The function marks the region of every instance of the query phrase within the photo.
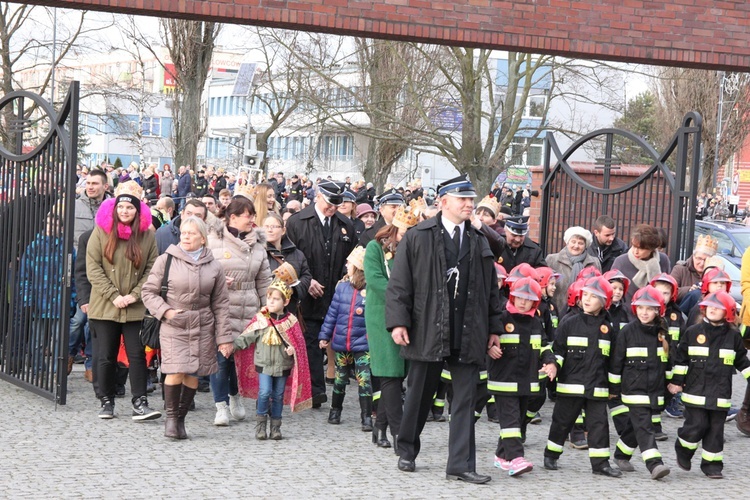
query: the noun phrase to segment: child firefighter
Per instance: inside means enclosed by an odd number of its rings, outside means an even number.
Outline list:
[[[678,431],[678,438],[675,443],[678,467],[690,471],[692,458],[702,441],[701,471],[711,479],[722,479],[723,459],[724,428],[727,412],[731,406],[732,380],[735,367],[746,379],[750,377],[750,362],[740,334],[733,324],[736,313],[736,302],[726,291],[718,291],[707,295],[699,304],[705,320],[688,328],[679,341],[672,380],[668,387],[672,395],[682,391],[684,424]]]
[[[557,401],[554,408],[547,446],[544,452],[544,468],[551,470],[558,470],[558,458],[562,454],[564,441],[582,410],[585,410],[588,433],[589,456],[593,473],[610,477],[620,477],[622,473],[610,465],[609,430],[607,411],[607,401],[609,396],[608,373],[612,329],[606,309],[612,300],[612,287],[604,277],[588,278],[582,290],[581,303],[582,312],[569,314],[559,325],[553,347],[558,367]]]

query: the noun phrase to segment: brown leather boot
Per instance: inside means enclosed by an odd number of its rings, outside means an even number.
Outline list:
[[[176,439],[180,439],[178,428],[178,419],[180,400],[183,385],[179,385],[165,385],[164,388],[165,408],[166,412],[165,431],[164,435],[169,438]]]
[[[93,383],[93,373],[92,369],[86,369],[84,375],[85,380],[90,383]]]
[[[744,399],[736,419],[736,425],[738,429],[743,435],[750,436],[750,383],[748,383]]]
[[[194,401],[194,397],[197,391],[197,389],[190,388],[182,384],[182,389],[181,396],[179,400],[179,404],[177,420],[178,439],[187,439],[188,437],[185,427],[185,418]]]
[[[67,375],[70,375],[72,371],[73,366],[75,357],[73,356],[69,356],[67,362]]]

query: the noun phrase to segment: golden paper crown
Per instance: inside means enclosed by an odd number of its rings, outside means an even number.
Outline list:
[[[718,240],[714,238],[709,235],[700,235],[696,241],[695,250],[697,252],[699,251],[709,256],[710,257],[715,255],[718,251]]]
[[[483,208],[487,209],[491,211],[496,218],[500,210],[500,205],[498,201],[493,197],[488,195],[488,196],[484,197],[477,206],[477,208]]]
[[[140,200],[143,196],[143,189],[139,186],[137,182],[131,180],[123,183],[119,183],[115,191],[115,197],[122,195],[129,195],[134,197]]]
[[[408,229],[414,226],[419,223],[419,217],[421,212],[414,210],[410,208],[404,208],[403,206],[399,206],[393,219],[392,224],[397,227],[401,229]]]
[[[292,287],[299,283],[298,277],[296,271],[292,265],[287,262],[283,262],[278,268],[273,271],[274,276],[278,279],[284,282],[287,286]]]
[[[418,197],[420,198],[413,199],[409,202],[409,206],[412,211],[414,211],[417,216],[421,216],[425,211],[428,207],[426,201],[422,197]]]
[[[284,297],[288,300],[292,298],[293,291],[285,282],[278,278],[275,278],[271,283],[268,288],[268,290],[277,290],[281,292]]]
[[[250,184],[244,184],[242,185],[236,185],[234,192],[234,196],[242,196],[254,202],[254,190]]]
[[[347,262],[352,264],[359,269],[364,269],[365,248],[361,246],[356,246],[347,258]]]

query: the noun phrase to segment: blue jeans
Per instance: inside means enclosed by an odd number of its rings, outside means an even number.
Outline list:
[[[283,376],[275,377],[266,374],[258,373],[259,385],[259,390],[257,404],[257,415],[263,416],[268,414],[269,406],[269,398],[271,401],[271,419],[281,419],[283,407],[285,386],[287,377]]]
[[[70,323],[69,351],[69,356],[74,356],[79,352],[82,342],[85,342],[84,352],[85,358],[84,365],[87,370],[91,369],[92,365],[92,344],[87,314],[86,316],[77,304],[75,315],[71,318]]]
[[[215,403],[219,403],[224,402],[228,403],[230,395],[235,396],[238,392],[238,385],[235,364],[233,355],[226,359],[224,355],[217,351],[218,371],[210,376],[210,386],[214,399]]]

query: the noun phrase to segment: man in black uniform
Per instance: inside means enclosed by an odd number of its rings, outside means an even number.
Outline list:
[[[627,244],[621,239],[616,237],[616,223],[614,219],[607,215],[602,215],[595,220],[593,230],[594,239],[593,244],[588,247],[588,253],[598,258],[600,262],[603,274],[611,269],[615,260],[619,256],[627,252],[629,248]]]
[[[206,179],[204,170],[198,170],[197,177],[195,183],[193,187],[193,191],[198,199],[202,198],[208,195],[208,183]]]
[[[545,267],[546,263],[541,249],[537,244],[526,237],[529,229],[528,223],[518,219],[507,219],[505,223],[505,239],[507,243],[497,260],[504,267],[509,271],[521,263],[527,263],[535,268],[540,267]]]
[[[415,460],[420,450],[420,436],[434,397],[445,362],[450,370],[454,389],[451,411],[447,478],[480,484],[490,481],[490,477],[476,473],[474,413],[480,369],[484,367],[489,346],[499,346],[501,308],[493,255],[484,235],[467,223],[473,211],[474,188],[465,176],[460,176],[439,185],[441,214],[421,223],[406,233],[399,245],[386,294],[386,325],[396,343],[402,346],[401,355],[410,362],[406,400],[397,442],[399,458],[398,469],[412,473],[415,469]]]
[[[288,237],[306,257],[313,278],[308,290],[308,294],[301,304],[301,310],[306,328],[305,335],[311,378],[313,401],[313,407],[318,408],[323,402],[327,401],[322,352],[318,344],[318,335],[333,296],[336,284],[345,274],[346,258],[356,245],[355,231],[351,220],[339,213],[336,208],[343,203],[344,187],[342,183],[325,180],[319,184],[315,202],[290,217],[286,225]]]
[[[366,248],[367,244],[372,240],[380,229],[391,223],[399,206],[405,205],[404,196],[395,189],[392,189],[383,193],[378,200],[378,210],[380,214],[379,218],[371,228],[363,232],[359,240],[359,245]]]

